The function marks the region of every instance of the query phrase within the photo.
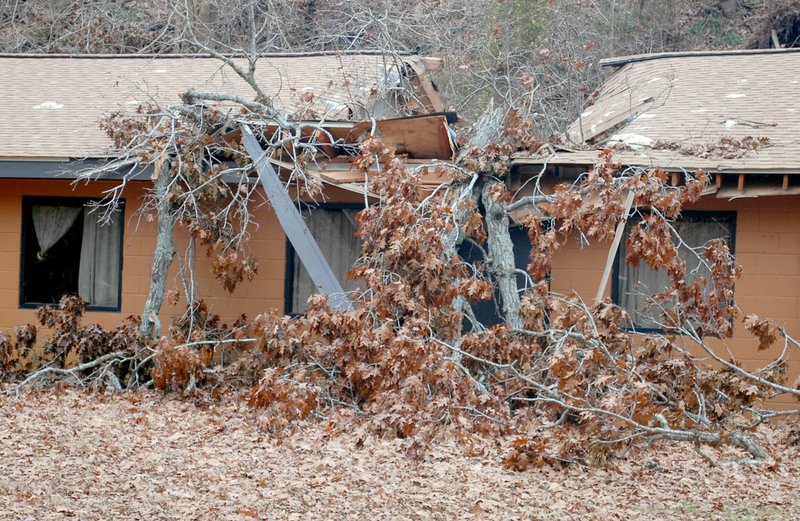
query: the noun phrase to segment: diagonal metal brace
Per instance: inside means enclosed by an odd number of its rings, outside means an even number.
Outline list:
[[[322,294],[328,296],[328,303],[334,310],[343,311],[352,309],[352,304],[306,225],[301,213],[284,188],[276,172],[266,157],[266,155],[248,125],[242,125],[242,141],[253,162],[270,203],[273,208],[284,231],[318,291]]]

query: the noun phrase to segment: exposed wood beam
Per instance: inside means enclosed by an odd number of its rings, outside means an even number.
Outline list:
[[[254,164],[271,205],[286,235],[319,292],[329,297],[328,304],[336,310],[345,311],[351,309],[352,305],[313,236],[306,225],[301,213],[285,190],[278,176],[257,140],[247,125],[242,125],[242,141]]]
[[[423,63],[426,71],[438,71],[442,69],[444,65],[444,59],[440,57],[433,57],[421,56],[420,59]]]

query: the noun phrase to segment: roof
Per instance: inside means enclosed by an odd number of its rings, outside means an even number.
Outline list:
[[[75,158],[108,156],[111,143],[97,124],[103,116],[119,110],[131,111],[148,101],[177,102],[179,95],[191,87],[203,90],[238,94],[253,99],[253,90],[219,60],[211,57],[126,55],[120,56],[0,55],[0,68],[3,77],[0,86],[0,160],[63,160]],[[302,107],[301,95],[310,92],[314,94],[313,110],[330,120],[366,117],[371,109],[386,110],[391,103],[378,103],[392,98],[393,92],[410,67],[417,75],[425,72],[426,60],[414,55],[392,55],[368,53],[275,54],[260,57],[256,72],[257,81],[279,108],[291,113]],[[391,117],[398,114],[387,112],[377,117]],[[429,95],[422,101],[432,102]]]
[[[565,136],[576,151],[561,151],[547,157],[518,156],[516,163],[589,165],[595,161],[599,150],[609,147],[616,148],[615,158],[627,165],[636,166],[661,167],[669,170],[692,169],[737,173],[800,173],[800,53],[800,49],[669,53],[622,57],[603,61],[603,65],[619,67],[593,96],[593,101],[567,129]]]

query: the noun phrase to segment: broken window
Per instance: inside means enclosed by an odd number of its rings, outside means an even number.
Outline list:
[[[89,309],[115,311],[120,309],[120,286],[121,280],[123,207],[115,211],[109,223],[99,221],[100,211],[92,212],[87,205],[91,200],[79,198],[24,197],[23,201],[20,303],[23,308],[56,303],[65,295],[78,295],[86,301]]]
[[[670,277],[665,270],[653,270],[643,261],[636,267],[625,262],[626,254],[625,241],[622,241],[615,265],[615,283],[612,288],[612,299],[628,312],[634,327],[639,330],[661,330],[661,318],[666,303],[654,303],[650,297],[671,287]],[[678,255],[687,265],[687,284],[702,278],[710,280],[710,269],[702,260],[703,247],[710,241],[716,239],[724,239],[733,254],[735,219],[735,214],[731,212],[685,212],[681,218],[671,223],[675,233],[683,240],[678,247]],[[628,237],[633,226],[639,225],[639,220],[629,220],[626,224],[626,229],[624,237]],[[697,249],[693,254],[692,248]]]
[[[357,281],[347,280],[346,275],[361,255],[362,243],[356,236],[356,215],[360,209],[352,208],[315,207],[302,209],[302,214],[306,225],[314,238],[336,277],[346,292],[357,290]],[[287,269],[286,312],[292,314],[303,313],[307,306],[307,300],[312,295],[319,292],[293,248],[289,245],[287,253]]]

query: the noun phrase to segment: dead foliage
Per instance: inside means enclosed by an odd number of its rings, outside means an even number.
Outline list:
[[[688,143],[681,143],[657,141],[653,144],[653,148],[659,150],[674,150],[683,155],[704,158],[736,159],[749,156],[755,151],[772,145],[768,137],[764,136],[735,138],[730,136],[723,136],[717,142],[705,143],[692,142]]]
[[[423,459],[410,458],[402,452],[402,440],[338,435],[316,422],[300,422],[295,433],[277,438],[264,433],[248,410],[230,402],[203,406],[150,391],[105,395],[54,389],[16,399],[0,398],[0,518],[49,520],[166,519],[259,519],[264,520],[329,519],[533,520],[600,519],[660,520],[741,519],[795,520],[800,503],[796,490],[800,461],[799,447],[780,444],[785,429],[762,426],[753,434],[783,460],[769,470],[733,463],[735,450],[724,447],[706,449],[721,465],[711,469],[690,446],[656,444],[645,452],[632,449],[608,468],[529,466],[525,474],[504,468],[500,461],[515,439],[469,444],[449,436],[430,448]]]
[[[605,466],[624,453],[660,439],[715,446],[731,444],[762,460],[770,457],[748,434],[750,428],[774,416],[763,404],[777,393],[797,396],[800,392],[784,385],[785,357],[754,373],[718,353],[710,341],[729,338],[739,318],[732,291],[741,271],[723,240],[711,241],[693,252],[708,269],[709,277],[691,278],[672,225],[685,205],[698,200],[708,179],[702,171],[688,176],[684,185],[673,187],[664,171],[623,170],[606,150],[595,167],[572,185],[562,184],[540,198],[526,224],[532,246],[527,275],[533,283],[519,294],[520,325],[505,319],[500,324],[464,326],[471,304],[493,298],[496,281],[487,270],[496,259],[470,265],[455,252],[457,236],[482,244],[487,240],[487,218],[471,194],[491,177],[459,166],[453,183],[431,193],[421,188],[420,172],[410,170],[388,145],[368,138],[352,167],[366,173],[376,165],[382,167],[369,175],[369,189],[381,199],[357,215],[358,233],[364,244],[363,255],[349,276],[359,279],[363,290],[350,295],[355,305],[345,313],[332,310],[322,296],[311,297],[306,314],[293,318],[264,314],[251,322],[244,316],[228,327],[200,301],[194,301],[155,346],[134,350],[95,326],[80,326],[81,303],[65,300],[59,309],[42,308],[39,319],[56,333],[45,345],[46,359],[63,365],[70,353],[86,362],[75,367],[95,378],[111,374],[131,388],[150,381],[158,389],[190,395],[237,386],[249,387],[248,403],[260,412],[264,428],[278,433],[311,416],[331,419],[339,430],[399,438],[410,452],[422,454],[433,441],[455,432],[464,438],[515,436],[504,463],[513,469],[580,463]],[[588,241],[609,241],[626,213],[624,198],[632,190],[638,219],[627,240],[627,262],[665,271],[672,284],[650,298],[664,309],[657,317],[664,332],[637,332],[626,312],[608,300],[587,304],[578,296],[551,292],[546,280],[554,256],[572,236]],[[474,168],[503,163],[511,151],[530,145],[519,118],[512,118],[504,136]],[[779,338],[773,327],[752,316],[744,322],[762,346]],[[507,203],[511,198],[500,183],[491,185],[484,200]],[[781,330],[780,335],[791,349],[800,346]],[[222,354],[227,347],[238,355],[234,364]],[[108,370],[125,364],[127,376]],[[213,227],[198,227],[199,235],[212,234]],[[712,368],[703,359],[712,358],[720,367]]]

